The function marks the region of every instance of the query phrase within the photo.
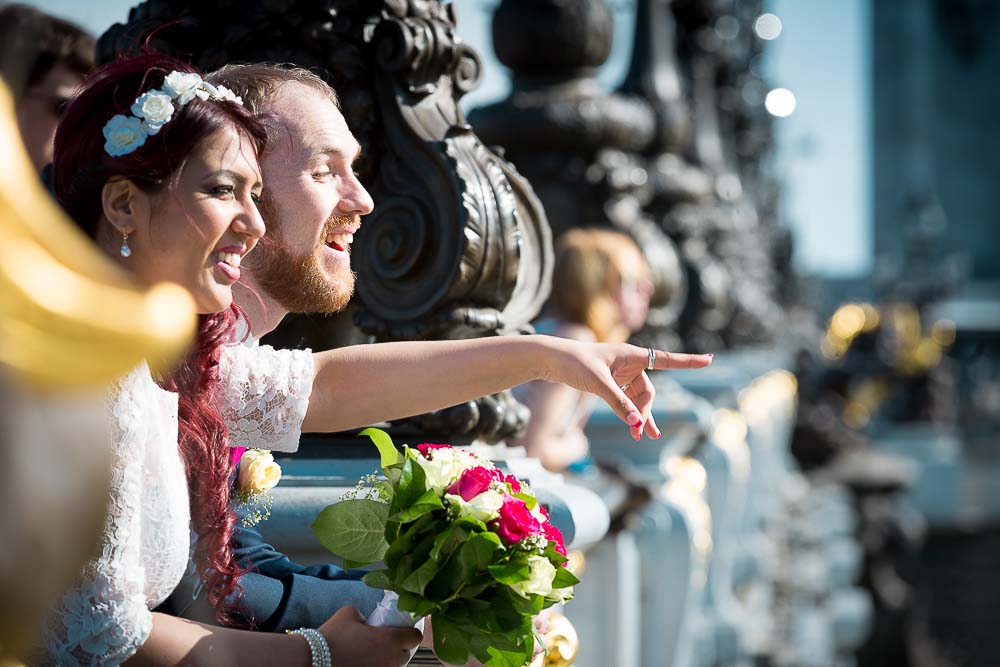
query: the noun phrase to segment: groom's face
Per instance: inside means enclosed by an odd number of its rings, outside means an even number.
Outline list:
[[[269,135],[270,144],[261,165],[265,189],[260,208],[267,230],[249,267],[257,284],[289,312],[336,312],[345,306],[353,293],[354,276],[350,266],[350,245],[364,215],[373,210],[372,198],[358,180],[352,166],[360,152],[360,146],[351,133],[341,112],[329,98],[313,88],[296,81],[281,85],[268,110],[276,116],[277,129]]]

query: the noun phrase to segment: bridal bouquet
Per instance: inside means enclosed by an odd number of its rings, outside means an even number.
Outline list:
[[[379,450],[384,480],[369,478],[369,493],[333,504],[320,513],[312,527],[319,541],[349,567],[382,561],[385,567],[364,575],[366,585],[398,593],[397,608],[416,617],[431,616],[436,654],[447,663],[464,664],[471,654],[489,667],[520,667],[530,662],[534,650],[532,617],[545,608],[570,599],[578,579],[565,568],[566,554],[563,537],[525,484],[496,468],[491,462],[449,445],[424,444],[397,450],[386,432],[370,428],[360,433],[371,438]]]

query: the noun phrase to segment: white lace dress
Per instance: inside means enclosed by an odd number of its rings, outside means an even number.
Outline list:
[[[113,469],[109,509],[98,556],[83,568],[80,584],[67,592],[52,611],[45,626],[38,664],[67,666],[86,665],[117,665],[131,657],[148,637],[152,624],[151,610],[166,599],[183,576],[188,564],[191,531],[186,480],[178,448],[177,395],[158,387],[145,364],[141,365],[120,381],[108,400],[113,429]],[[222,379],[219,404],[235,445],[295,451],[312,386],[313,366],[309,351],[275,350],[269,347],[236,346],[225,349],[219,366]]]

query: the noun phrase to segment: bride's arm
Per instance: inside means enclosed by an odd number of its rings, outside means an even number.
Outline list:
[[[152,631],[138,651],[126,664],[130,667],[198,666],[237,667],[246,667],[254,665],[283,665],[308,667],[312,663],[307,643],[299,636],[258,632],[250,632],[206,625],[160,613],[154,613]]]
[[[654,390],[644,372],[648,362],[647,349],[625,344],[584,343],[548,336],[533,335],[486,338],[458,341],[404,342],[352,346],[314,354],[315,372],[312,393],[302,430],[324,432],[343,430],[391,419],[401,418],[450,406],[536,379],[563,383],[601,397],[631,429],[634,438],[644,433],[655,438],[659,433],[650,415]],[[673,354],[657,350],[655,369],[701,368],[712,363],[709,355]],[[628,383],[627,393],[619,387]]]
[[[126,664],[130,667],[249,667],[279,665],[291,667],[307,667],[312,664],[311,650],[303,637],[275,633],[255,632],[206,625],[154,612],[152,631],[138,651]],[[378,627],[366,625],[354,607],[343,607],[317,629],[326,639],[330,650],[333,667],[396,667],[409,661],[409,651],[420,643],[422,636],[418,630],[411,628]]]

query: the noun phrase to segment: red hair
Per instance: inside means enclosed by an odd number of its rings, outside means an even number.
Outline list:
[[[192,66],[161,54],[147,53],[106,63],[86,79],[83,90],[68,107],[56,132],[52,173],[53,189],[58,200],[78,225],[96,240],[102,213],[102,189],[110,178],[126,178],[151,194],[173,186],[189,155],[202,141],[229,125],[251,139],[258,156],[266,143],[266,130],[246,109],[232,102],[193,100],[176,110],[170,121],[135,151],[115,158],[104,151],[103,125],[115,114],[129,114],[132,103],[142,93],[162,86],[164,77],[172,71],[198,73]],[[218,366],[223,346],[231,344],[238,310],[235,305],[225,311],[200,316],[197,339],[188,355],[161,384],[167,389],[178,393],[179,447],[188,478],[192,524],[199,537],[194,557],[219,623],[234,624],[229,605],[238,595],[240,570],[233,555],[231,540],[236,519],[229,500],[233,466],[230,458],[228,430],[215,404],[215,393],[220,381]]]

